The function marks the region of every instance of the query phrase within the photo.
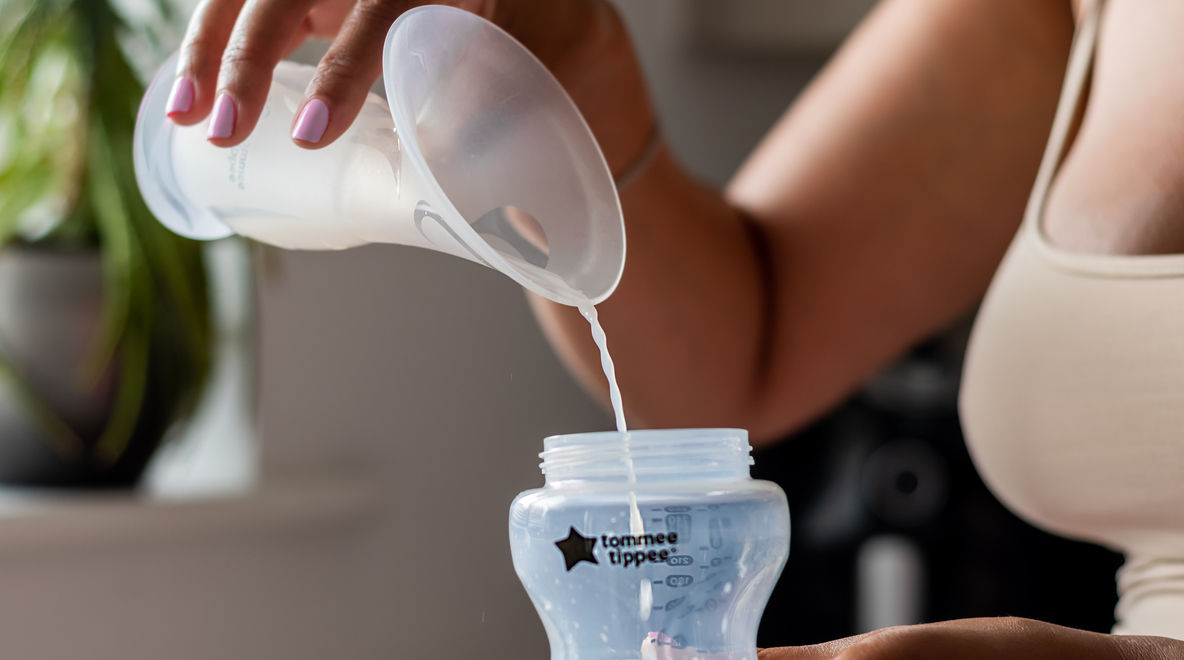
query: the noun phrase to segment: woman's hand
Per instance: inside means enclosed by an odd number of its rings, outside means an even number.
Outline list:
[[[1005,617],[965,619],[920,625],[892,627],[853,637],[813,646],[767,649],[758,653],[758,660],[895,660],[956,659],[963,660],[995,660],[1001,658],[1012,660],[1045,660],[1051,658],[1071,658],[1078,660],[1170,659],[1184,657],[1184,642],[1160,637],[1122,636],[1093,633],[1022,618]]]
[[[292,127],[292,139],[302,147],[317,148],[331,143],[346,130],[361,108],[368,91],[381,72],[381,53],[386,35],[393,21],[405,10],[425,2],[418,0],[204,0],[194,13],[181,48],[176,79],[167,113],[177,124],[192,125],[210,115],[207,137],[216,146],[233,146],[243,141],[252,131],[262,111],[275,65],[308,37],[333,38],[332,45],[320,63]],[[584,41],[608,5],[598,0],[452,0],[446,3],[474,12],[505,27],[553,69]]]

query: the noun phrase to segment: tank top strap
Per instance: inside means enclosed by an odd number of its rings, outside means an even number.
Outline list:
[[[1160,254],[1138,255],[1080,253],[1060,248],[1048,241],[1043,234],[1042,222],[1049,189],[1064,158],[1076,118],[1082,107],[1090,81],[1103,11],[1107,0],[1085,0],[1071,48],[1062,90],[1049,138],[1025,212],[1019,235],[1026,244],[1032,245],[1043,258],[1066,271],[1095,277],[1174,278],[1184,277],[1184,254]]]
[[[1050,136],[1044,152],[1033,189],[1025,212],[1024,223],[1039,234],[1039,224],[1050,186],[1064,157],[1075,119],[1083,103],[1091,73],[1098,35],[1101,13],[1106,0],[1085,0],[1079,24],[1074,36],[1060,98],[1055,114]]]

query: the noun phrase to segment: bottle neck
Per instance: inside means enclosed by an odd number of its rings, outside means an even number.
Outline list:
[[[557,485],[570,482],[645,483],[714,479],[743,480],[750,478],[749,469],[753,461],[746,431],[738,429],[676,429],[642,431],[589,433],[553,436],[545,438],[541,466],[547,485]]]

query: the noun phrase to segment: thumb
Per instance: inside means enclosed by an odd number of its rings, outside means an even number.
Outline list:
[[[835,642],[822,645],[818,645],[791,647],[783,647],[764,649],[758,649],[757,660],[829,660],[835,657],[842,649],[833,649]]]
[[[829,660],[840,657],[845,651],[858,644],[874,633],[873,632],[813,645],[764,649],[758,649],[758,660]]]

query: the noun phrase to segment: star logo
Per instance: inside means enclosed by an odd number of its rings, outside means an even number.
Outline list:
[[[594,564],[599,563],[593,553],[597,539],[584,537],[574,527],[570,527],[569,535],[564,539],[554,543],[563,554],[566,566],[566,570],[570,572],[579,562],[584,561]]]

